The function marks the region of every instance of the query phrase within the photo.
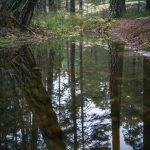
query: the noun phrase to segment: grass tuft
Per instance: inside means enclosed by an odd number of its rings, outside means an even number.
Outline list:
[[[128,18],[126,19],[131,18],[135,18],[146,17],[150,16],[150,12],[146,11],[141,11],[141,12],[133,10],[128,10],[125,14],[124,13],[122,17],[124,18]]]
[[[42,27],[45,27],[53,31],[58,33],[59,34],[68,34],[72,36],[74,34],[75,36],[84,30],[85,31],[92,31],[92,29],[97,27],[99,22],[99,17],[89,18],[79,15],[71,15],[65,12],[60,12],[56,13],[52,12],[50,12],[46,15],[41,14],[34,17],[36,18],[32,20],[34,25],[38,25]]]

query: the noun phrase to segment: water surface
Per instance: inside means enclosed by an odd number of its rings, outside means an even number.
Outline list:
[[[82,149],[89,150],[105,150],[109,149],[118,150],[135,150],[148,149],[150,146],[150,92],[150,58],[136,53],[121,43],[100,40],[86,39],[82,38],[78,39],[73,38],[66,40],[55,40],[36,45],[25,45],[15,48],[1,48],[0,51],[0,115],[0,149],[5,150],[25,149],[42,150],[60,150],[64,149],[73,150],[78,150]]]

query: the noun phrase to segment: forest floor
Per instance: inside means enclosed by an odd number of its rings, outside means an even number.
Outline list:
[[[36,25],[37,26],[33,26],[33,25],[28,28],[27,31],[22,31],[20,26],[17,22],[13,15],[13,14],[3,11],[5,12],[0,12],[0,47],[3,44],[11,43],[15,42],[26,43],[30,43],[39,42],[39,41],[51,38],[53,38],[57,35],[54,32],[50,31],[43,27],[43,28],[40,27]]]
[[[144,17],[146,18],[128,19],[121,19],[112,21],[110,26],[108,28],[104,34],[106,33],[110,33],[108,34],[111,35],[112,39],[116,40],[120,40],[124,42],[129,46],[137,50],[150,50],[150,17]],[[31,26],[28,32],[21,32],[19,28],[12,27],[6,26],[7,27],[0,28],[0,45],[10,43],[20,42],[27,43],[38,43],[41,41],[56,38],[57,36],[57,34],[51,31],[50,31],[46,28],[42,28],[38,26]],[[100,29],[103,28],[101,23],[100,25]],[[105,26],[105,23],[102,24]],[[102,34],[99,31],[100,35]]]
[[[150,17],[146,17],[144,18],[130,19],[126,19],[116,20],[112,25],[110,30],[109,31],[109,32],[112,36],[114,40],[116,38],[124,42],[129,46],[137,50],[150,50]]]
[[[4,28],[0,29],[0,46],[2,42],[2,44],[13,43],[38,43],[45,40],[52,39],[56,38],[57,36],[54,32],[50,31],[47,29],[42,28],[42,29],[37,27],[35,28],[33,28],[28,31],[24,32],[23,32],[18,28]]]

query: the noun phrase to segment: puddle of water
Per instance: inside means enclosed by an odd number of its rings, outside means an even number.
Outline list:
[[[117,150],[148,149],[150,146],[149,134],[150,136],[150,104],[149,100],[150,96],[150,73],[149,68],[150,64],[150,60],[146,57],[136,53],[128,49],[122,44],[99,40],[95,41],[80,39],[71,39],[46,42],[42,44],[33,46],[25,45],[23,46],[10,56],[4,54],[5,50],[1,50],[3,57],[0,58],[1,63],[0,68],[0,117],[0,149],[53,149],[58,150],[65,149],[78,150],[83,149],[87,150],[110,149]]]

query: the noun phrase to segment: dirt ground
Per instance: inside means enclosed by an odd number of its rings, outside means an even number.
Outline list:
[[[113,37],[114,38],[116,38],[124,42],[133,48],[135,48],[137,50],[146,50],[150,51],[150,17],[145,17],[147,18],[128,19],[123,19],[115,21],[112,26],[109,32]]]

